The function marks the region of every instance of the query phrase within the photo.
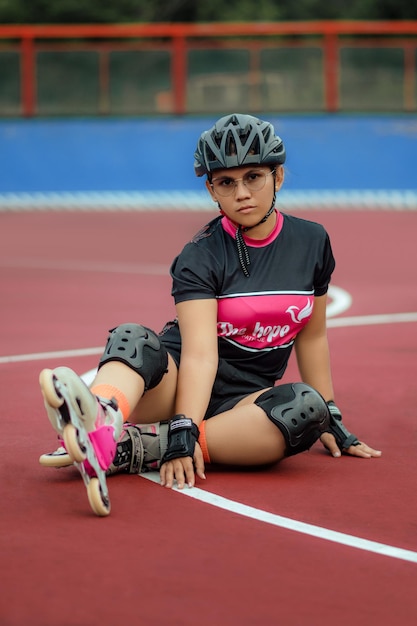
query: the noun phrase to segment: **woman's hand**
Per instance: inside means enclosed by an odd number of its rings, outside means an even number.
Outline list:
[[[200,446],[196,442],[194,453],[194,460],[190,457],[185,457],[174,459],[163,464],[160,470],[160,484],[168,488],[172,488],[175,480],[179,489],[183,489],[186,484],[190,488],[195,485],[195,475],[202,479],[206,479],[204,472],[205,469],[203,455]]]
[[[356,445],[351,445],[347,450],[343,450],[344,453],[354,456],[362,458],[376,458],[381,456],[382,452],[369,447],[365,442],[361,442]],[[336,443],[335,437],[331,433],[325,432],[320,438],[323,445],[330,453],[334,457],[341,457],[341,451]]]

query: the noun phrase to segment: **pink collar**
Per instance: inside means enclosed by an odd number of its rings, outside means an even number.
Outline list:
[[[249,246],[254,247],[263,247],[268,245],[275,240],[278,236],[282,228],[283,224],[283,216],[280,212],[275,209],[277,217],[275,226],[267,238],[263,239],[254,239],[250,237],[246,234],[242,232],[245,243]],[[236,233],[236,224],[231,221],[227,216],[223,216],[222,221],[222,226],[224,230],[234,238]]]

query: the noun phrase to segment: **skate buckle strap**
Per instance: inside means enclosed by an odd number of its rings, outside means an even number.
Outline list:
[[[114,439],[114,430],[112,426],[104,425],[87,434],[93,446],[97,460],[100,466],[105,472],[113,461],[116,449],[116,443]]]
[[[118,403],[115,397],[111,397],[110,399],[101,397],[101,396],[96,395],[96,397],[102,407],[102,408],[109,407],[116,411],[119,409]]]
[[[194,456],[195,444],[199,437],[199,430],[196,424],[189,418],[182,414],[178,414],[169,421],[168,430],[168,447],[161,461],[161,465],[174,459]]]
[[[342,415],[339,409],[333,401],[329,401],[327,404],[330,415],[330,425],[329,432],[334,435],[338,447],[342,450],[347,450],[351,445],[355,446],[360,445],[360,442],[355,435],[349,432],[342,422]]]

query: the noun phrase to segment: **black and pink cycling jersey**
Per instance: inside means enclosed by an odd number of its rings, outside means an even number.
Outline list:
[[[239,261],[235,238],[236,226],[226,217],[217,217],[200,230],[176,258],[170,268],[173,281],[172,294],[176,303],[188,300],[214,298],[218,303],[217,329],[219,345],[219,356],[236,370],[254,376],[265,384],[271,384],[283,376],[296,336],[311,318],[314,305],[314,298],[326,294],[335,263],[328,235],[322,226],[314,222],[277,212],[276,226],[267,239],[257,241],[244,233],[244,240],[250,255],[249,276],[244,275]],[[178,326],[174,323],[163,340],[180,342]]]

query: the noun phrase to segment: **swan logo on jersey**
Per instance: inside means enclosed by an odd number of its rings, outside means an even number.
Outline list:
[[[313,304],[309,298],[306,305],[300,310],[300,308],[296,306],[291,306],[286,309],[286,313],[289,313],[293,322],[299,324],[305,319],[311,316],[313,308]]]

